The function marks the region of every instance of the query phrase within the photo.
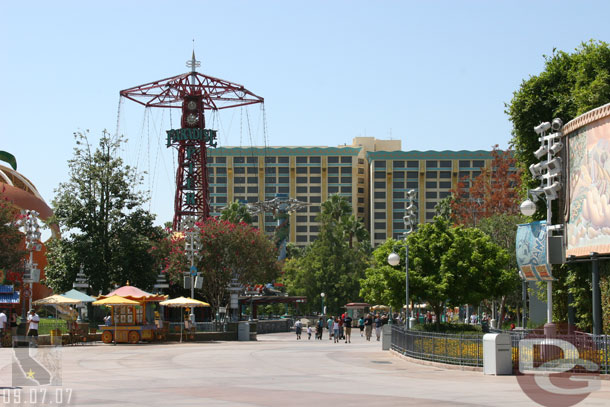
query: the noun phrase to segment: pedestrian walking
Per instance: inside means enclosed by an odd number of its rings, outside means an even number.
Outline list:
[[[352,318],[348,315],[347,314],[344,321],[345,337],[345,343],[351,343],[351,336],[352,322]]]
[[[332,326],[333,330],[334,343],[337,343],[339,340],[339,322],[340,318],[338,316],[334,321]]]
[[[28,327],[26,336],[31,337],[30,345],[34,347],[38,347],[38,326],[40,319],[36,313],[34,309],[31,309],[27,318],[27,323]]]
[[[301,338],[302,328],[302,324],[300,320],[297,320],[294,325],[297,338],[297,340],[300,340]]]
[[[377,314],[374,323],[375,321],[375,330],[377,341],[380,341],[382,325],[383,325],[383,321],[381,317]]]
[[[371,315],[372,314],[367,314],[366,318],[364,320],[365,332],[366,340],[369,341],[371,337],[373,324],[373,319]]]

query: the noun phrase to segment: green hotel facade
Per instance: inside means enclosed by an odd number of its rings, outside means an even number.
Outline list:
[[[492,158],[490,151],[401,151],[400,140],[380,140],[370,137],[354,138],[352,145],[333,147],[222,147],[208,150],[209,190],[212,216],[219,215],[222,208],[234,200],[251,203],[274,198],[277,193],[286,194],[310,205],[290,215],[290,242],[302,247],[314,241],[319,231],[319,223],[315,220],[321,209],[321,203],[334,193],[343,196],[351,203],[354,215],[361,219],[369,230],[373,247],[383,243],[388,237],[401,238],[404,231],[403,218],[407,202],[406,192],[411,189],[417,190],[417,206],[420,223],[432,221],[435,205],[455,188],[459,179],[476,177],[482,168],[490,165]],[[255,219],[254,225],[269,233],[273,232],[275,225],[273,214],[268,213]]]

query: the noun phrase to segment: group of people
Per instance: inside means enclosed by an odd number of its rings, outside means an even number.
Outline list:
[[[334,340],[334,344],[343,341],[346,343],[351,343],[351,335],[352,327],[356,328],[355,321],[346,312],[339,316],[331,316],[325,321],[321,316],[315,324],[315,340],[322,340],[324,328],[328,329],[329,335],[329,340]],[[387,315],[373,314],[367,314],[359,319],[357,322],[361,337],[366,337],[366,341],[370,341],[374,327],[375,329],[376,338],[378,342],[381,336],[382,326],[388,322]],[[294,324],[297,340],[300,340],[303,330],[303,323],[298,319]],[[312,326],[307,324],[306,330],[308,337],[310,341],[313,331]]]
[[[11,312],[9,318],[7,315],[8,310],[0,310],[0,337],[4,338],[4,336],[10,333],[14,338],[17,334],[17,316],[16,312]],[[38,330],[38,326],[40,319],[34,309],[31,309],[28,314],[26,322],[27,327],[26,336],[30,337],[33,340],[31,342],[33,346],[37,346]]]

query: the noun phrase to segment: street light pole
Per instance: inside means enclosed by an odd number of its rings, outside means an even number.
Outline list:
[[[409,288],[409,265],[408,258],[409,254],[408,235],[413,232],[417,222],[417,218],[415,200],[416,194],[416,190],[410,190],[407,192],[408,198],[408,202],[403,219],[405,226],[404,238],[406,254],[405,263],[405,298],[406,302],[405,321],[405,328],[410,329]],[[400,262],[400,258],[398,254],[392,251],[387,260],[390,265],[397,266]]]

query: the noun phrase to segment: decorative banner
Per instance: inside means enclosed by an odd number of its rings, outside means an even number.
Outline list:
[[[610,103],[578,117],[566,125],[569,131],[567,135],[568,155],[567,176],[568,184],[567,205],[569,209],[567,221],[567,255],[582,256],[589,256],[592,251],[601,254],[610,253],[610,154]]]
[[[546,221],[539,221],[526,224],[518,225],[516,240],[516,253],[518,265],[526,280],[531,281],[550,281],[554,280],[552,274],[551,267],[547,260],[547,236]]]

